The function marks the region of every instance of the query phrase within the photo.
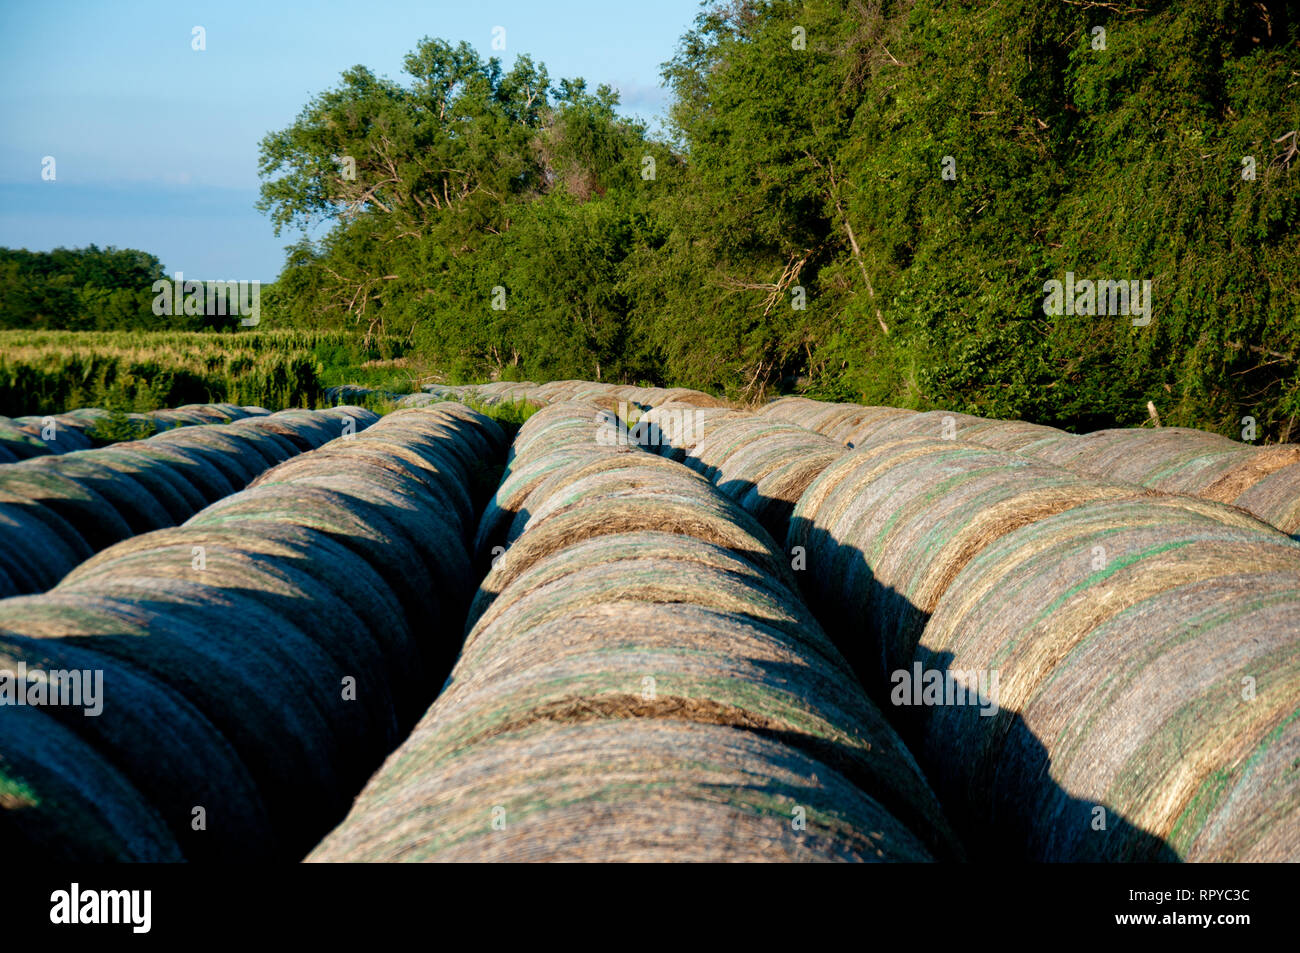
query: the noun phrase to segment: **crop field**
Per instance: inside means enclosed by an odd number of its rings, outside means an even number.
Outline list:
[[[141,432],[112,440],[93,431],[105,411],[14,418],[0,426],[0,586],[0,833],[9,849],[70,861],[250,862],[543,861],[1300,861],[1300,446],[1253,446],[1179,427],[1074,434],[1015,421],[788,398],[746,408],[698,391],[571,381],[429,386],[403,394],[357,385],[321,389],[321,410],[206,404],[131,418]]]
[[[245,331],[239,333],[114,331],[94,332],[0,330],[0,414],[11,416],[58,413],[70,408],[99,406],[122,412],[144,412],[191,403],[228,403],[262,406],[272,410],[321,406],[327,386],[356,381],[411,389],[416,379],[400,367],[408,345],[386,337],[364,345],[345,332],[301,330]]]

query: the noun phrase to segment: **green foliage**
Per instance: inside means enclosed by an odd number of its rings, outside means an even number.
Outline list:
[[[327,386],[395,372],[389,365],[377,370],[372,362],[400,361],[405,351],[403,344],[379,338],[366,347],[351,334],[310,330],[254,331],[236,333],[0,331],[0,414],[11,416],[60,412],[81,406],[139,412],[191,403],[229,402],[275,409],[322,406]],[[408,385],[413,371],[405,370]],[[406,393],[410,386],[394,388]]]
[[[83,249],[58,248],[51,252],[31,252],[27,250],[0,248],[0,329],[115,330],[234,330],[240,319],[230,307],[205,306],[201,314],[154,315],[154,282],[167,277],[157,257],[134,249],[99,248],[93,244]]]
[[[705,7],[663,69],[674,99],[666,138],[620,116],[614,92],[568,78],[553,84],[541,63],[482,60],[470,46],[425,38],[407,58],[402,82],[355,67],[261,144],[262,207],[279,229],[327,223],[322,239],[293,242],[280,280],[263,291],[263,323],[307,336],[266,353],[241,331],[203,359],[83,354],[0,360],[0,391],[62,406],[122,391],[131,400],[252,398],[269,406],[314,401],[322,388],[347,382],[404,394],[431,382],[573,378],[690,386],[751,400],[793,390],[821,397],[1024,418],[1079,430],[1145,422],[1150,402],[1163,421],[1235,434],[1247,414],[1267,439],[1295,439],[1300,412],[1300,161],[1300,25],[1291,3],[1151,0],[1147,5],[912,0],[730,0]],[[84,253],[0,253],[0,322],[23,327],[132,327],[134,287],[158,269],[156,258],[93,248]],[[1047,281],[1077,277],[1152,282],[1151,324],[1135,327],[1127,316],[1048,315],[1043,308]],[[1254,157],[1255,178],[1243,178],[1243,157]]]

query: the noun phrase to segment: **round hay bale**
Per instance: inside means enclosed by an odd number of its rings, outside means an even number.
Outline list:
[[[318,447],[341,436],[346,422],[338,417],[332,419],[324,417],[323,412],[295,409],[278,411],[266,419],[265,427],[284,427],[305,443],[304,450]],[[362,428],[358,423],[356,428],[359,432]],[[286,432],[282,436],[289,436]]]
[[[825,608],[820,617],[875,697],[884,699],[893,674],[909,666],[927,620],[942,602],[956,574],[985,547],[1007,533],[1073,507],[1106,500],[1139,500],[1167,519],[1196,513],[1221,523],[1267,532],[1267,528],[1246,514],[1204,501],[1169,496],[1129,485],[1100,483],[1038,461],[961,442],[914,437],[874,443],[833,463],[810,486],[793,511],[786,550],[803,547],[809,571],[799,574],[809,600]]]
[[[679,387],[667,389],[660,400],[656,402],[656,406],[674,403],[683,403],[702,408],[728,408],[732,406],[727,400],[693,389]]]
[[[832,425],[824,425],[818,428],[818,432],[850,448],[856,447],[870,435],[874,430],[895,418],[911,415],[915,412],[901,408],[869,406],[859,407],[857,412],[840,418]]]
[[[517,461],[507,469],[505,477],[480,517],[474,543],[475,562],[486,570],[486,565],[498,547],[504,547],[509,540],[511,526],[519,515],[528,510],[530,495],[549,479],[561,477],[602,458],[634,452],[630,447],[581,446],[558,450],[520,463]]]
[[[24,463],[0,469],[0,491],[45,507],[63,519],[95,551],[133,535],[130,527],[112,504],[92,488],[47,468],[34,468]]]
[[[507,467],[513,466],[516,460],[523,460],[541,453],[548,453],[566,446],[602,446],[601,435],[609,427],[615,427],[613,445],[619,444],[617,424],[594,404],[583,402],[563,402],[549,405],[535,413],[521,425],[507,454]]]
[[[1300,853],[1293,817],[1300,787],[1293,765],[1297,742],[1294,713],[1300,705],[1299,544],[1273,533],[1224,525],[1207,516],[1145,502],[1091,503],[1036,521],[988,545],[958,573],[928,624],[916,660],[925,667],[1000,673],[999,715],[989,719],[968,705],[924,708],[924,760],[950,807],[973,829],[988,830],[988,850],[1046,860],[1296,860]],[[1110,819],[1104,833],[1092,828],[1096,806]]]
[[[117,660],[57,638],[29,638],[7,633],[9,613],[0,605],[0,670],[40,672],[49,686],[55,673],[76,673],[76,680],[50,689],[49,703],[41,710],[73,732],[110,761],[159,813],[188,861],[227,861],[274,858],[274,839],[261,798],[245,768],[226,739],[194,707],[165,685]],[[203,807],[207,829],[195,831],[193,827],[194,807]]]
[[[416,487],[393,489],[349,471],[303,484],[269,486],[242,494],[209,508],[188,522],[185,528],[219,527],[229,519],[232,540],[239,539],[238,523],[257,522],[265,542],[288,547],[295,554],[292,569],[310,574],[337,599],[344,599],[350,611],[335,625],[348,625],[351,612],[363,623],[349,642],[368,632],[393,670],[408,672],[420,653],[407,620],[421,624],[421,639],[439,633],[432,619],[407,615],[395,591],[409,586],[411,576],[419,586],[419,563],[426,567],[441,605],[458,616],[469,591],[468,556],[442,501]],[[303,511],[295,521],[289,508],[293,486],[298,486],[300,499],[333,500],[332,513]],[[305,584],[298,583],[299,591],[321,604],[323,612],[333,612],[327,595],[312,595]],[[345,531],[347,546],[328,538],[336,529]],[[389,551],[378,565],[370,560],[385,546]],[[407,579],[397,579],[399,565]],[[362,519],[370,522],[369,528],[358,525]],[[392,573],[378,571],[392,565]],[[328,495],[313,494],[318,487]],[[372,536],[373,545],[362,541]]]
[[[41,440],[51,453],[58,454],[93,448],[94,444],[87,433],[85,423],[63,415],[15,417],[11,422],[25,432]],[[43,437],[48,423],[54,424],[54,431],[48,440]]]
[[[394,677],[393,670],[409,670],[416,649],[395,594],[362,559],[325,535],[302,526],[263,523],[256,538],[237,527],[181,527],[132,539],[81,564],[55,591],[120,595],[128,588],[164,598],[178,585],[197,584],[205,590],[228,589],[259,603],[306,634],[306,640],[277,634],[277,648],[294,656],[284,676],[290,683],[296,680],[328,720],[330,734],[348,758],[367,757],[376,736],[388,743],[395,739],[394,699],[408,700],[401,690],[406,679]],[[342,697],[343,677],[355,678],[356,701]],[[195,546],[203,548],[204,568],[195,570]]]
[[[389,668],[411,682],[410,690],[395,689],[401,719],[415,718],[427,704],[426,687],[444,677],[460,643],[459,621],[463,617],[474,580],[464,542],[447,512],[440,513],[433,500],[412,508],[406,495],[397,496],[400,508],[389,499],[377,499],[371,487],[349,485],[350,474],[338,474],[336,487],[292,483],[260,486],[215,504],[186,525],[197,527],[219,527],[261,533],[266,524],[304,526],[346,546],[367,562],[389,586],[413,630],[410,643],[385,646]],[[415,672],[429,673],[425,679],[412,678]]]
[[[0,447],[4,450],[9,462],[43,456],[51,453],[51,447],[44,441],[6,420],[0,422]]]
[[[102,454],[111,450],[114,457],[137,461],[142,469],[153,469],[174,474],[173,488],[183,495],[187,505],[196,511],[211,502],[236,492],[236,488],[222,470],[214,465],[213,458],[218,455],[216,451],[203,447],[185,447],[151,439],[116,444],[96,451]]]
[[[349,817],[308,856],[311,862],[470,861],[911,861],[930,859],[921,844],[887,812],[831,768],[779,742],[727,726],[648,720],[636,724],[540,725],[527,732],[486,741],[429,770],[374,803],[363,792]],[[389,761],[421,754],[404,746]],[[793,830],[793,816],[803,817],[803,830]]]
[[[843,657],[826,642],[819,625],[793,591],[745,556],[692,537],[652,530],[595,537],[577,544],[536,563],[516,575],[500,598],[469,617],[463,655],[471,654],[480,638],[491,638],[483,633],[503,614],[511,611],[516,601],[529,597],[534,590],[548,587],[552,598],[532,601],[513,613],[517,624],[522,612],[533,623],[554,618],[552,611],[568,611],[579,599],[590,605],[636,602],[689,603],[741,615],[785,633],[788,639],[802,643],[807,651],[823,653],[828,661],[844,666]],[[673,569],[671,560],[712,577],[718,586],[716,592],[698,584],[677,585],[678,575],[655,575]],[[589,586],[581,592],[565,593],[565,586],[573,585],[575,574],[588,574]],[[643,562],[648,570],[632,573]],[[620,584],[618,572],[628,572]]]
[[[957,424],[956,429],[956,439],[979,444],[988,448],[1007,451],[1016,451],[1042,440],[1062,435],[1063,432],[1051,427],[1020,421],[983,420],[979,423]]]
[[[689,452],[730,422],[756,419],[752,414],[723,407],[697,407],[693,405],[668,403],[655,407],[640,417],[628,435],[629,442],[679,462],[686,462]]]
[[[221,472],[235,489],[241,489],[269,466],[266,458],[238,434],[220,432],[227,428],[206,426],[185,428],[164,433],[151,438],[151,442],[199,451],[208,451],[204,457],[212,466]]]
[[[52,510],[38,503],[0,490],[0,537],[6,542],[0,549],[0,599],[45,590],[53,586],[77,564],[92,555],[92,551],[73,527]]]
[[[290,623],[236,591],[180,581],[164,589],[121,584],[116,595],[58,590],[37,597],[0,602],[4,628],[34,638],[53,638],[109,656],[167,685],[197,708],[230,743],[257,786],[285,859],[300,857],[344,813],[351,793],[340,780],[339,749],[321,712],[317,694],[332,688],[302,674],[313,653],[305,635]]]
[[[430,467],[428,462],[413,452],[399,453],[378,445],[367,446],[359,443],[325,447],[269,471],[257,486],[279,483],[306,483],[325,486],[336,485],[339,479],[366,480],[375,487],[385,487],[390,493],[390,502],[416,519],[420,518],[416,500],[435,500],[425,508],[431,512],[429,518],[445,519],[444,514],[452,513],[456,528],[464,535],[468,535],[468,526],[472,524],[472,508],[462,482],[439,478],[443,475]]]
[[[535,562],[577,542],[600,535],[655,530],[691,536],[729,548],[753,561],[793,590],[791,572],[764,529],[734,503],[716,493],[706,481],[680,466],[649,454],[634,453],[599,461],[568,473],[531,512],[522,510],[511,527],[509,548],[481,584],[471,607],[470,619],[480,614],[510,580]]]
[[[379,415],[373,411],[366,408],[354,405],[341,405],[336,407],[328,408],[313,412],[327,421],[337,421],[341,424],[351,420],[357,432],[361,431],[373,425],[381,419]]]
[[[798,608],[788,613],[783,626],[765,624],[772,593],[748,579],[690,559],[689,549],[671,557],[612,560],[589,572],[577,569],[518,598],[509,591],[510,609],[481,624],[437,706],[437,734],[421,745],[426,757],[438,762],[489,737],[520,731],[537,722],[578,722],[667,718],[740,727],[779,739],[834,768],[880,802],[943,856],[956,854],[943,814],[910,755],[814,623],[789,636]],[[640,594],[624,594],[618,582],[624,572],[636,581],[664,572],[664,589],[674,585],[684,594],[682,601],[643,602]],[[710,606],[726,600],[747,608],[752,591],[754,612]],[[729,601],[707,591],[712,584],[730,591]]]
[[[130,474],[110,466],[98,456],[98,451],[92,450],[34,460],[24,465],[49,472],[74,481],[99,495],[110,503],[134,535],[175,524],[160,499],[156,492],[166,492],[166,488],[160,485],[149,487]],[[169,502],[183,506],[177,497]]]
[[[151,423],[156,432],[160,432],[178,427],[227,422],[221,415],[194,408],[190,409],[176,408],[155,410],[141,415]]]
[[[9,706],[0,720],[0,836],[12,856],[34,858],[50,863],[178,862],[184,858],[163,820],[121,773],[79,738],[37,708]]]
[[[1255,482],[1231,501],[1234,505],[1248,510],[1293,537],[1300,538],[1300,465],[1288,465],[1274,471]]]
[[[790,456],[764,474],[737,500],[743,508],[753,515],[776,540],[784,541],[789,534],[790,522],[796,505],[811,484],[832,464],[843,456],[843,449],[810,449]]]
[[[438,450],[440,454],[453,453],[461,462],[463,474],[467,476],[484,463],[501,460],[509,441],[501,427],[493,420],[462,405],[450,403],[429,409],[414,408],[397,411],[384,418],[383,425],[367,431],[360,439],[402,440]]]
[[[835,441],[792,424],[751,416],[723,422],[714,427],[706,438],[688,450],[684,462],[715,484],[721,492],[734,499],[740,499],[762,476],[789,460],[792,455],[828,451],[838,454],[844,449]]]
[[[128,477],[143,488],[163,510],[168,522],[164,525],[176,525],[185,520],[204,505],[205,499],[176,469],[157,458],[138,452],[132,444],[117,444],[94,451],[91,460],[112,471]]]
[[[1163,477],[1158,488],[1175,492],[1193,492],[1204,498],[1226,503],[1234,503],[1240,496],[1258,483],[1278,472],[1293,468],[1300,474],[1300,445],[1286,444],[1261,448],[1243,448],[1210,457],[1205,464],[1197,468],[1192,483],[1180,473],[1174,478],[1181,482],[1175,484]]]
[[[423,392],[404,395],[396,402],[399,407],[408,408],[415,408],[432,406],[446,398]]]
[[[800,397],[785,397],[767,404],[758,411],[759,416],[782,420],[822,434],[847,445],[856,446],[851,441],[858,430],[877,426],[896,416],[910,416],[914,412],[898,408],[874,407],[840,403],[827,403]]]
[[[305,423],[299,420],[287,419],[272,414],[265,417],[252,418],[246,422],[238,421],[230,426],[248,429],[255,429],[263,433],[271,434],[279,438],[282,443],[290,446],[297,452],[301,453],[317,447],[327,441],[318,438],[316,431],[319,424],[309,421]]]
[[[757,414],[793,422],[802,414],[811,412],[823,403],[814,399],[791,395],[772,400],[757,409]]]
[[[267,428],[263,424],[261,418],[251,417],[236,421],[224,426],[227,432],[248,440],[256,445],[266,459],[269,465],[274,465],[289,459],[304,451],[286,435]]]

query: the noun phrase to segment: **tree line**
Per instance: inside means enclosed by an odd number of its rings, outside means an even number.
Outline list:
[[[424,39],[406,60],[406,82],[383,79],[358,66],[262,144],[263,206],[278,226],[332,221],[324,240],[293,245],[275,297],[283,320],[400,333],[465,379],[574,377],[688,385],[750,398],[795,388],[825,397],[1019,417],[1079,429],[1159,421],[1235,432],[1246,415],[1276,439],[1300,417],[1300,245],[1297,241],[1300,47],[1294,9],[1286,3],[1227,4],[1213,0],[1119,4],[738,0],[705,8],[663,68],[672,99],[669,129],[659,136],[619,114],[613,92],[571,79],[552,84],[544,67],[523,56],[511,68],[439,39]],[[1067,278],[1149,289],[1149,322],[1085,308],[1045,308],[1046,288]]]
[[[358,337],[397,336],[455,380],[585,378],[695,387],[749,399],[793,390],[821,397],[1021,418],[1079,430],[1160,420],[1238,435],[1247,416],[1267,439],[1296,439],[1300,412],[1300,177],[1300,26],[1291,3],[1148,0],[1147,4],[858,0],[730,0],[704,8],[662,67],[672,100],[666,129],[653,132],[622,113],[615,92],[574,79],[552,80],[544,65],[520,55],[510,67],[463,44],[424,38],[406,58],[400,81],[355,66],[260,144],[261,207],[279,231],[327,226],[320,240],[295,240],[276,285],[263,290],[262,325],[352,330]]]

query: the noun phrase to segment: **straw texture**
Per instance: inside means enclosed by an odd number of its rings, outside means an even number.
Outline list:
[[[350,410],[357,410],[351,426],[361,429],[379,418],[361,409],[245,414],[241,408],[213,407],[178,408],[174,418],[189,425],[145,440],[120,443],[104,448],[33,457],[18,464],[0,466],[0,525],[10,529],[0,561],[0,597],[40,592],[48,589],[90,554],[139,534],[180,524],[210,503],[236,492],[271,467],[340,435]],[[222,417],[235,418],[233,423],[206,424]],[[173,419],[156,411],[159,421]]]
[[[181,527],[159,530],[118,543],[81,564],[48,594],[0,601],[0,666],[95,668],[104,672],[105,706],[96,719],[69,710],[55,713],[96,755],[112,763],[165,829],[152,834],[155,855],[177,850],[188,859],[298,858],[343,815],[353,793],[428,704],[453,655],[470,583],[464,461],[485,450],[501,453],[505,439],[493,422],[460,406],[394,414],[363,435],[347,436],[272,469],[255,485],[197,514]],[[77,831],[38,825],[23,830],[24,843],[67,837],[57,848],[75,858],[137,859],[150,853],[131,839],[142,822],[123,812],[123,829],[103,845],[79,840]],[[39,747],[18,740],[23,776],[58,775],[57,758],[44,766]],[[189,821],[195,804],[207,808],[208,830],[194,833]],[[380,465],[388,442],[403,446]],[[23,826],[17,808],[3,823]]]
[[[470,612],[465,647],[440,698],[362,792],[348,818],[311,854],[310,860],[868,860],[916,860],[960,854],[934,798],[910,754],[852,678],[846,663],[796,596],[788,568],[766,531],[700,476],[667,459],[631,449],[555,470],[534,482],[505,536],[511,545],[484,579]],[[590,439],[591,407],[551,408],[532,417],[520,431],[510,466],[547,459],[538,433],[567,434],[571,443]],[[562,439],[552,454],[571,452]]]

